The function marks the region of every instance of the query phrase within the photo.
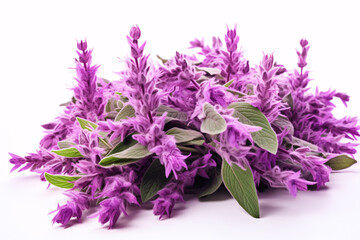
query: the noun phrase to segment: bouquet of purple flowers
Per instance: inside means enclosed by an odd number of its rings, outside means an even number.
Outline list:
[[[329,180],[330,172],[349,167],[356,162],[352,157],[356,152],[356,140],[360,128],[356,117],[335,118],[331,112],[335,107],[331,100],[338,98],[345,104],[350,100],[348,95],[330,90],[325,92],[316,90],[314,94],[308,91],[309,80],[306,60],[309,49],[308,40],[300,40],[301,49],[297,52],[299,70],[289,71],[282,65],[275,62],[272,54],[264,55],[258,65],[251,66],[238,46],[239,38],[235,29],[228,29],[225,38],[225,44],[218,38],[214,37],[212,46],[205,45],[203,41],[196,39],[190,43],[192,48],[199,48],[199,57],[177,53],[171,60],[158,57],[162,63],[154,64],[144,52],[145,44],[140,42],[141,30],[135,25],[127,38],[132,55],[125,60],[127,68],[120,73],[120,80],[110,81],[97,76],[98,65],[91,65],[92,53],[85,40],[77,43],[76,75],[77,85],[73,88],[74,96],[64,107],[64,113],[50,123],[43,125],[46,133],[37,152],[24,157],[11,154],[10,162],[14,165],[13,170],[29,170],[40,174],[40,179],[58,187],[68,189],[65,193],[69,198],[66,204],[58,206],[53,221],[66,226],[73,217],[80,221],[84,210],[99,205],[97,213],[100,222],[112,228],[122,214],[127,215],[126,209],[129,204],[141,206],[150,200],[153,205],[153,212],[161,218],[170,217],[175,203],[184,201],[185,193],[195,194],[202,198],[214,193],[223,184],[240,205],[253,217],[260,218],[257,190],[267,188],[285,188],[295,197],[298,190],[321,189]]]

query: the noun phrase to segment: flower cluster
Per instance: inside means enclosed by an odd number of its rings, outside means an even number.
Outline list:
[[[69,103],[64,104],[64,113],[50,123],[43,125],[46,133],[37,152],[22,157],[11,153],[10,163],[14,165],[11,171],[28,169],[40,174],[40,178],[54,186],[67,189],[65,193],[69,198],[66,204],[58,205],[52,222],[67,226],[75,220],[80,222],[84,211],[98,204],[98,211],[90,217],[98,217],[100,223],[114,229],[119,218],[128,215],[128,205],[142,206],[149,201],[153,206],[153,213],[161,218],[171,217],[176,202],[184,202],[184,194],[197,194],[201,198],[212,194],[223,184],[244,209],[253,217],[260,217],[257,190],[267,188],[285,188],[295,197],[297,192],[315,188],[320,191],[329,180],[330,172],[349,167],[356,162],[353,157],[360,128],[356,117],[337,118],[331,113],[335,106],[331,100],[338,98],[346,105],[350,96],[333,90],[308,92],[309,73],[306,69],[309,44],[304,38],[300,42],[301,50],[297,52],[299,70],[290,71],[275,62],[273,54],[265,54],[258,65],[251,66],[240,47],[236,29],[227,29],[224,46],[220,38],[214,36],[212,46],[205,45],[203,40],[195,40],[190,43],[192,48],[200,48],[201,62],[197,55],[191,56],[177,52],[172,59],[161,59],[162,63],[154,64],[149,55],[144,54],[145,42],[140,45],[141,33],[139,26],[134,26],[127,37],[131,56],[125,59],[126,69],[119,73],[119,80],[107,81],[97,76],[98,65],[92,65],[92,53],[86,41],[78,41],[75,65],[77,85],[73,88],[74,96]]]

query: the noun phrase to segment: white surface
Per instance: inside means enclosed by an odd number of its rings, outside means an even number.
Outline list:
[[[360,116],[358,104],[360,100],[359,90],[360,43],[358,6],[355,1],[241,1],[222,1],[180,1],[176,3],[154,1],[126,3],[119,1],[63,1],[56,3],[48,1],[1,1],[0,6],[0,67],[1,78],[0,107],[1,111],[0,126],[0,205],[1,209],[0,226],[0,238],[5,239],[104,239],[180,239],[189,238],[224,239],[232,237],[238,239],[358,239],[360,210],[360,165],[345,171],[331,175],[331,181],[324,190],[317,192],[302,192],[294,199],[286,191],[273,191],[260,194],[261,219],[256,220],[248,216],[236,202],[223,193],[217,196],[217,201],[200,202],[192,197],[184,204],[177,205],[173,218],[159,222],[150,210],[131,210],[130,218],[121,218],[117,229],[109,231],[94,219],[83,218],[83,223],[64,229],[51,223],[52,215],[46,215],[66,200],[59,189],[52,188],[46,190],[47,184],[39,181],[35,173],[9,173],[11,166],[7,152],[11,152],[21,155],[35,151],[43,134],[40,125],[49,121],[62,111],[57,105],[71,98],[71,91],[66,89],[74,85],[73,57],[75,57],[76,41],[86,37],[89,46],[94,48],[93,63],[101,64],[100,75],[110,79],[116,79],[116,72],[122,67],[117,58],[130,54],[125,36],[133,24],[138,24],[142,31],[142,41],[147,40],[146,52],[168,58],[177,51],[187,51],[188,42],[195,37],[204,37],[209,43],[213,35],[223,37],[226,32],[226,24],[232,26],[237,22],[240,42],[251,62],[258,63],[263,53],[274,52],[276,60],[290,69],[295,68],[297,59],[295,48],[299,48],[299,39],[306,36],[311,46],[308,59],[311,77],[315,79],[313,86],[318,85],[321,90],[334,89],[348,93],[352,97],[348,108],[341,107],[335,112],[340,116]]]

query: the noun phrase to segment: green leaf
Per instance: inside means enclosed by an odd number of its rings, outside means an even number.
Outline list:
[[[355,159],[348,157],[350,156],[344,155],[341,155],[337,156],[328,160],[325,164],[332,168],[332,170],[340,170],[345,169],[351,166],[357,162]]]
[[[252,132],[251,134],[254,141],[258,146],[268,151],[273,154],[277,154],[278,144],[277,137],[275,133],[267,119],[262,112],[258,109],[247,103],[243,102],[236,102],[229,105],[229,108],[234,108],[235,110],[233,116],[238,118],[239,121],[245,124],[254,126],[258,126],[262,128],[262,130],[256,132]]]
[[[211,134],[217,134],[221,133],[225,131],[227,127],[227,125],[224,119],[214,108],[210,103],[205,103],[203,106],[203,112],[205,116],[205,120],[204,118],[201,125],[201,132]]]
[[[60,156],[66,157],[69,158],[77,158],[84,157],[76,148],[72,147],[70,148],[66,148],[58,150],[54,150],[50,151]]]
[[[156,54],[157,58],[161,60],[163,64],[167,64],[165,63],[169,60],[163,58],[158,55],[157,56]]]
[[[209,173],[210,180],[200,191],[198,195],[199,198],[202,198],[210,195],[217,191],[221,185],[222,184],[221,169],[216,167],[217,168],[211,168],[213,169],[212,172]]]
[[[115,121],[120,121],[120,120],[129,118],[137,116],[135,114],[135,109],[129,104],[128,104],[124,106],[120,111],[115,118]]]
[[[76,117],[78,118],[76,118],[80,125],[82,129],[86,129],[87,130],[92,131],[92,129],[96,129],[98,126],[98,125],[90,121],[86,120],[82,118]]]
[[[111,104],[112,106],[112,99],[110,99],[107,103],[105,109],[106,112],[111,112],[112,108]]]
[[[311,143],[296,137],[292,136],[292,143],[290,143],[294,146],[301,147],[307,147],[314,151],[318,151],[318,146],[315,145]]]
[[[132,138],[133,133],[125,138],[123,142],[118,143],[107,155],[107,156],[123,151],[128,148],[133,146],[138,142]]]
[[[223,86],[228,88],[234,81],[234,79],[224,84]]]
[[[248,167],[245,171],[235,164],[229,165],[225,159],[223,159],[222,169],[221,171],[224,184],[230,193],[236,200],[249,214],[255,218],[260,218],[258,198],[252,172]]]
[[[170,107],[164,105],[160,105],[156,111],[157,116],[162,116],[164,112],[167,112],[167,116],[165,116],[169,119],[184,121],[188,120],[187,119],[187,114],[185,112],[181,112],[177,110]]]
[[[109,114],[106,116],[112,116],[121,110],[123,108],[123,104],[122,101],[118,100],[115,98],[110,98],[107,103],[105,109],[105,111]],[[116,115],[114,116],[115,117]]]
[[[165,173],[165,169],[158,159],[154,160],[146,171],[143,178],[140,186],[141,196],[142,202],[144,203],[148,201],[156,195],[158,191],[162,189],[168,182],[169,180],[166,178]]]
[[[108,167],[112,165],[127,165],[135,162],[143,158],[152,154],[152,153],[148,151],[147,147],[144,146],[138,143],[124,150],[105,157],[99,163],[101,166]]]
[[[287,103],[290,108],[293,109],[293,103],[294,105],[293,100],[291,93],[289,93],[289,94],[285,96],[282,100],[283,102]]]
[[[289,130],[289,134],[292,135],[294,134],[294,127],[293,125],[287,117],[279,116],[272,122],[272,126],[273,125],[281,129],[281,130],[285,130],[285,129]]]
[[[77,117],[78,118],[76,118],[80,125],[82,129],[89,130],[87,131],[92,131],[93,129],[97,129],[98,125],[90,121]],[[99,140],[102,145],[103,146],[107,148],[111,148],[111,146],[107,141],[107,140],[103,138],[99,138]],[[108,133],[104,132],[100,132],[99,134],[103,136],[104,136]]]
[[[200,132],[193,130],[186,129],[182,129],[177,127],[173,127],[166,132],[167,135],[172,135],[175,137],[176,143],[179,143],[188,142],[192,140],[199,139],[203,138],[203,136]]]
[[[246,94],[243,93],[232,89],[227,89],[226,91],[231,93],[236,96],[238,96],[238,98],[244,97]]]
[[[72,146],[77,145],[74,143],[69,141],[63,140],[65,141],[59,141],[57,144],[60,149],[69,148]]]
[[[72,176],[54,175],[50,174],[45,172],[45,177],[48,182],[53,185],[61,188],[70,189],[74,187],[74,184],[70,182],[73,182],[81,178],[82,177]]]
[[[204,141],[205,143],[204,139],[195,139],[193,140],[181,143],[181,145],[196,145],[200,146],[203,145]]]

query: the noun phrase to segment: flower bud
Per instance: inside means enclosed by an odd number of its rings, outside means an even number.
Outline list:
[[[243,69],[243,73],[245,74],[248,73],[250,69],[249,65],[249,61],[247,61],[246,65]]]
[[[87,48],[87,42],[85,41],[81,41],[77,43],[77,46],[78,50],[83,51],[85,51]]]
[[[136,25],[132,27],[130,31],[130,37],[134,39],[132,40],[138,40],[140,38],[141,34],[141,32],[138,26]]]
[[[305,39],[301,39],[300,41],[300,45],[303,47],[307,46],[308,45],[308,41]]]

